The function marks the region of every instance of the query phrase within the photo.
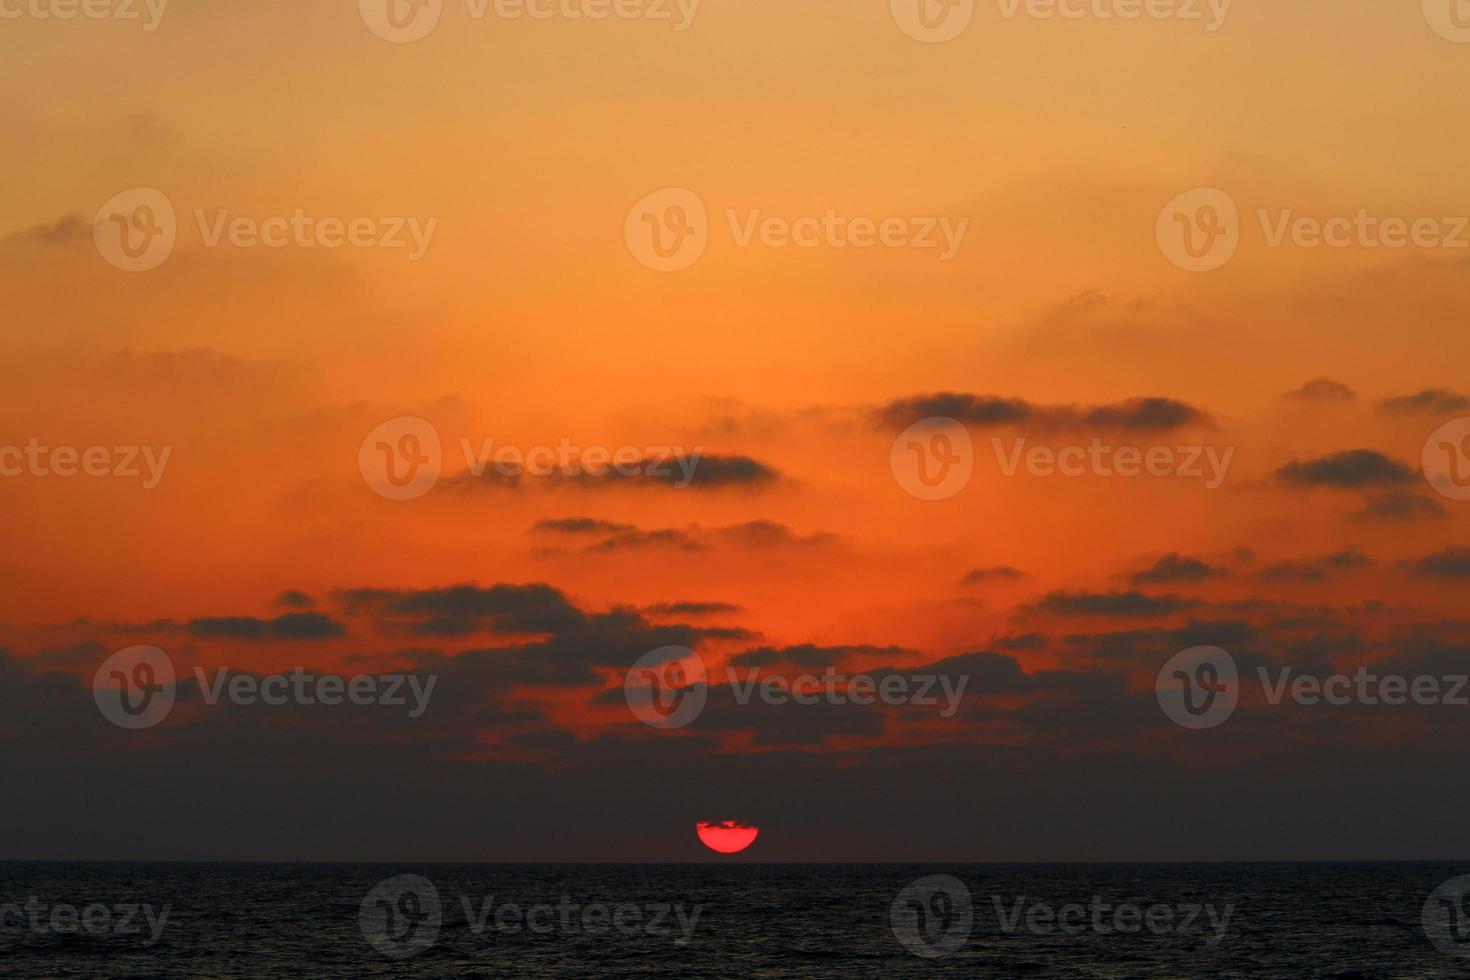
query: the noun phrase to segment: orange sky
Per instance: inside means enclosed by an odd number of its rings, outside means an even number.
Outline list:
[[[475,19],[452,1],[434,33],[410,45],[375,38],[352,2],[174,3],[153,32],[125,22],[1,22],[0,295],[4,295],[0,444],[170,447],[162,481],[22,476],[0,479],[8,530],[0,541],[0,645],[21,657],[76,644],[154,642],[191,661],[266,669],[401,663],[418,641],[336,605],[339,590],[547,582],[585,611],[693,600],[736,605],[722,623],[748,632],[710,651],[805,644],[902,648],[864,664],[927,663],[1030,631],[1059,637],[1161,623],[1060,613],[1043,596],[1143,590],[1199,600],[1160,622],[1217,617],[1263,624],[1285,610],[1330,609],[1364,639],[1460,618],[1462,580],[1416,574],[1414,562],[1466,542],[1466,508],[1417,477],[1423,444],[1440,425],[1465,414],[1470,248],[1271,248],[1256,212],[1449,218],[1470,213],[1462,107],[1470,49],[1435,34],[1416,5],[1349,0],[1233,5],[1220,31],[1177,21],[1039,20],[982,2],[968,31],[944,45],[917,42],[897,28],[886,0],[704,0],[686,32],[663,22]],[[673,446],[762,463],[771,478],[711,488],[470,485],[459,441],[510,445]],[[975,476],[957,497],[928,503],[906,493],[890,468],[890,446],[909,421],[893,404],[942,392],[1021,399],[1042,409],[1030,422],[971,425]],[[1235,453],[1218,489],[1195,479],[1003,476],[990,440],[1211,448]],[[725,214],[965,218],[968,230],[952,262],[926,250],[739,247]],[[421,260],[396,249],[208,248],[194,213],[414,218],[437,223]],[[1165,202],[1199,186],[1224,189],[1241,209],[1240,251],[1223,269],[1192,274],[1171,266],[1154,235]],[[359,445],[376,426],[403,415],[428,419],[444,441],[443,477],[430,494],[411,502],[382,499],[358,472]],[[104,201],[136,186],[161,190],[179,214],[177,246],[158,269],[129,274],[104,262],[89,228]],[[691,269],[661,274],[638,264],[623,233],[633,202],[664,187],[690,188],[709,210],[709,248]],[[349,626],[339,640],[260,646],[178,635],[176,625],[200,617],[273,615],[282,590],[299,589]],[[1413,481],[1299,487],[1282,468],[1364,449],[1414,471]],[[1198,414],[1159,428],[1044,419],[1147,397],[1172,399]],[[634,542],[533,530],[540,521],[583,517],[672,534]],[[1171,552],[1199,559],[1220,574],[1149,587],[1132,578]],[[1268,571],[1352,549],[1369,560],[1315,578]],[[1013,654],[1028,670],[1076,664],[1076,652],[1059,643]],[[1341,400],[1282,397],[1323,376],[1354,390]],[[1397,517],[1363,513],[1392,492],[1426,502]],[[445,656],[511,639],[477,635],[443,641]],[[1398,411],[1381,401],[1427,391],[1444,397]],[[965,573],[997,565],[1022,574],[963,583]],[[602,717],[578,693],[560,719]],[[175,622],[153,639],[139,624]]]

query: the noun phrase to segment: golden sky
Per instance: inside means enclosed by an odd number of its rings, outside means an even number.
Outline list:
[[[1036,17],[1006,2],[979,2],[967,29],[943,44],[906,35],[886,0],[702,0],[682,31],[674,18],[513,18],[446,0],[436,28],[412,44],[377,37],[352,2],[169,3],[152,30],[133,20],[41,18],[14,0],[0,23],[0,293],[4,298],[0,446],[168,447],[161,480],[23,475],[1,478],[0,645],[40,671],[47,651],[156,644],[185,661],[262,670],[420,664],[540,638],[540,630],[427,636],[349,605],[348,590],[546,584],[588,614],[688,602],[728,604],[699,642],[716,661],[754,647],[833,646],[864,668],[925,665],[1036,632],[1047,640],[1001,648],[1025,670],[1098,668],[1094,647],[1063,639],[1225,622],[1287,632],[1253,641],[1280,657],[1317,634],[1354,637],[1335,665],[1390,657],[1405,634],[1464,644],[1465,507],[1424,480],[1420,455],[1438,427],[1466,414],[1470,248],[1464,110],[1470,46],[1438,32],[1419,4],[1353,0],[1231,3],[1213,31],[1206,19],[1098,17],[1120,4],[1088,0],[1077,19]],[[706,477],[683,489],[656,480],[474,479],[460,447],[679,447],[706,458]],[[1106,445],[1231,454],[1222,478],[1005,475],[996,448]],[[742,245],[740,229],[753,219],[828,215],[964,231],[955,248]],[[422,249],[208,244],[222,212],[257,223],[291,215],[432,229]],[[443,441],[439,482],[416,500],[386,500],[358,468],[368,434],[399,417],[423,418]],[[900,431],[931,416],[956,418],[973,438],[972,479],[948,500],[918,500],[890,462]],[[1182,271],[1156,233],[1166,204],[1201,187],[1224,193],[1237,209],[1235,257],[1209,272]],[[660,273],[639,260],[637,202],[671,188],[687,190],[708,214],[706,250],[688,269]],[[1431,247],[1271,245],[1272,227],[1290,217],[1432,220],[1450,241]],[[176,216],[173,252],[147,272],[118,269],[97,242],[143,187],[163,195]],[[276,616],[281,592],[299,589],[342,635],[267,643],[190,632],[195,619]],[[585,740],[628,721],[575,684],[547,698],[547,725]],[[1025,743],[1030,736],[979,722],[950,737]],[[1146,574],[1169,555],[1206,571]],[[85,657],[57,664],[81,678],[96,666]],[[464,723],[487,745],[505,733]]]

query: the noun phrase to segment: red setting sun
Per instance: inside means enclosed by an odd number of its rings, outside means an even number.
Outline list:
[[[759,833],[759,827],[734,821],[706,822],[697,823],[697,832],[701,841],[712,850],[724,854],[738,853],[748,848],[756,839]]]

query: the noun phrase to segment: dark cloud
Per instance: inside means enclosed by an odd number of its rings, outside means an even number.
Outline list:
[[[1028,693],[1037,689],[1036,678],[1025,673],[1016,658],[992,652],[971,652],[944,659],[920,668],[920,672],[970,678],[965,693],[980,696],[987,695]]]
[[[1074,592],[1056,591],[1045,596],[1033,608],[1060,615],[1126,616],[1154,616],[1165,615],[1199,604],[1198,600],[1169,595],[1161,596],[1149,595],[1138,591],[1098,593],[1083,591]]]
[[[648,652],[666,647],[699,648],[704,640],[718,632],[680,624],[659,625],[650,623],[632,609],[618,609],[605,613],[580,613],[581,620],[542,639],[501,647],[479,648],[456,654],[435,653],[422,656],[416,662],[420,668],[435,670],[443,675],[443,696],[467,710],[487,700],[497,703],[511,686],[524,684],[560,687],[603,686],[608,670],[620,675]],[[623,703],[621,682],[614,688],[606,689],[600,703],[612,704]]]
[[[734,604],[722,602],[709,602],[681,601],[683,602],[660,603],[646,607],[645,612],[652,615],[665,616],[707,616],[738,613],[743,611],[742,607]]]
[[[274,601],[277,606],[296,609],[311,609],[314,605],[314,601],[310,596],[303,592],[295,590],[287,590],[280,593]]]
[[[23,247],[77,247],[89,243],[92,238],[92,227],[83,216],[73,214],[51,223],[38,225],[11,233],[0,239],[0,244]]]
[[[1439,502],[1429,496],[1408,491],[1395,490],[1371,496],[1359,516],[1380,519],[1406,521],[1421,518],[1437,518],[1447,516],[1447,511]]]
[[[1470,399],[1454,391],[1447,389],[1427,389],[1412,395],[1392,397],[1381,400],[1377,405],[1379,411],[1390,414],[1445,414],[1463,411],[1470,408]]]
[[[1353,401],[1356,397],[1356,392],[1346,385],[1325,377],[1319,377],[1308,382],[1301,388],[1283,395],[1283,399],[1291,401],[1322,403],[1341,403]]]
[[[312,612],[293,612],[270,619],[242,616],[197,618],[186,622],[184,630],[194,636],[210,638],[260,639],[326,639],[345,635],[345,625],[326,615]]]
[[[147,733],[124,732],[101,719],[84,679],[51,668],[82,663],[100,650],[49,651],[50,665],[0,652],[0,738],[46,750],[0,753],[0,783],[19,788],[24,804],[0,808],[0,830],[14,859],[418,861],[674,861],[707,858],[692,831],[697,820],[736,817],[762,827],[763,861],[1077,861],[1453,858],[1459,852],[1470,791],[1450,775],[1470,765],[1470,721],[1453,709],[1266,706],[1245,698],[1228,723],[1207,733],[1183,731],[1163,718],[1150,684],[1160,665],[1181,648],[1208,643],[1229,649],[1245,677],[1289,663],[1321,675],[1372,650],[1353,629],[1325,629],[1291,640],[1239,620],[1200,620],[1183,627],[1068,635],[1064,650],[1077,664],[1027,673],[1016,658],[989,651],[963,653],[913,671],[970,677],[959,716],[944,720],[928,708],[918,738],[901,734],[918,708],[737,704],[728,686],[713,687],[707,711],[682,733],[653,732],[631,718],[598,734],[561,727],[548,707],[509,693],[518,685],[587,685],[615,706],[624,698],[615,676],[648,650],[673,643],[697,647],[705,635],[689,627],[653,627],[631,610],[586,614],[550,639],[459,654],[417,650],[412,673],[439,676],[430,710],[420,720],[374,707],[204,707],[189,677],[173,716]],[[1457,639],[1425,639],[1406,632],[1391,660],[1405,673],[1463,674],[1470,646]],[[874,917],[916,872],[899,868]],[[126,800],[97,821],[95,799]],[[924,815],[922,833],[899,833],[918,813]],[[722,750],[720,736],[738,735],[734,751]],[[1087,814],[1085,839],[1077,839],[1077,814]],[[1459,549],[1457,565],[1470,570],[1470,549]]]
[[[346,627],[326,615],[313,612],[294,612],[281,615],[270,621],[269,631],[272,636],[280,638],[309,639],[321,639],[344,635]]]
[[[764,747],[772,746],[816,748],[835,736],[876,738],[885,732],[885,710],[882,706],[832,702],[824,699],[812,704],[803,704],[783,694],[775,701],[763,698],[761,685],[775,676],[756,667],[736,673],[731,683],[725,683],[726,677],[722,671],[719,684],[709,686],[706,706],[689,730],[701,733],[751,732],[751,744]]]
[[[1092,429],[1138,431],[1169,431],[1192,426],[1213,427],[1213,420],[1205,411],[1178,400],[1156,397],[1141,397],[1101,406],[1044,406],[1013,398],[957,393],[940,393],[893,401],[877,410],[876,417],[884,426],[903,427],[929,417],[947,417],[979,427],[994,427],[1028,425],[1051,429]]]
[[[775,483],[780,477],[780,473],[772,467],[751,457],[742,455],[707,455],[700,458],[695,468],[690,487],[707,488],[716,488],[737,486],[760,487]],[[657,478],[663,482],[670,483],[679,478],[676,472],[674,476]]]
[[[89,640],[61,648],[42,649],[29,659],[31,666],[49,670],[53,669],[67,671],[96,669],[113,651],[96,640]]]
[[[1196,582],[1228,575],[1226,570],[1209,564],[1199,559],[1171,553],[1161,558],[1151,567],[1134,575],[1132,580],[1136,584],[1151,584],[1185,582]]]
[[[576,535],[613,534],[637,529],[635,525],[585,517],[577,518],[549,519],[540,521],[532,528],[533,532],[544,532]]]
[[[1302,462],[1294,461],[1277,470],[1276,475],[1283,483],[1297,487],[1328,487],[1350,489],[1374,487],[1389,487],[1415,482],[1419,477],[1417,472],[1406,465],[1375,451],[1364,449],[1339,453]]]
[[[779,482],[783,475],[771,465],[746,455],[691,453],[685,457],[652,455],[633,463],[623,463],[621,470],[611,465],[597,472],[564,472],[558,469],[546,474],[528,474],[522,466],[507,464],[488,464],[480,475],[465,470],[447,484],[464,489],[487,488],[525,489],[543,486],[547,488],[569,486],[591,489],[606,489],[616,487],[661,487],[677,489],[714,490],[734,488],[765,489]]]
[[[539,633],[565,630],[584,624],[585,616],[558,590],[546,584],[518,585],[501,584],[486,588],[467,584],[443,588],[420,590],[390,590],[360,589],[337,592],[335,597],[353,612],[363,611],[387,618],[402,618],[416,626],[419,632],[442,635],[460,635],[485,626],[499,633]]]
[[[825,545],[835,543],[838,539],[837,535],[826,532],[817,532],[807,535],[800,534],[784,524],[768,520],[756,520],[716,529],[713,533],[717,538],[740,546],[757,548],[793,545]]]
[[[1264,641],[1260,630],[1248,622],[1228,619],[1212,620],[1191,619],[1186,625],[1177,628],[1116,631],[1098,634],[1086,633],[1066,635],[1065,641],[1069,647],[1083,655],[1088,662],[1150,663],[1159,650],[1177,651],[1200,645],[1218,646],[1233,650],[1254,647]]]
[[[1470,548],[1450,546],[1438,553],[1426,556],[1414,563],[1413,567],[1416,573],[1427,576],[1446,579],[1463,579],[1470,578]]]
[[[837,543],[839,537],[826,531],[802,535],[786,525],[771,520],[754,520],[739,524],[713,528],[703,528],[695,525],[685,528],[643,529],[628,525],[596,542],[584,546],[583,550],[589,552],[609,552],[658,548],[672,548],[689,551],[704,551],[714,547],[757,548],[773,548],[787,546],[819,546]]]
[[[1001,637],[993,643],[998,649],[1007,650],[1034,651],[1045,649],[1049,641],[1047,635],[1037,632],[1032,632],[1023,634]]]
[[[1257,574],[1259,578],[1269,581],[1321,582],[1343,572],[1371,565],[1372,560],[1351,547],[1319,558],[1287,561],[1273,564],[1261,569]]]
[[[995,396],[952,393],[940,393],[893,401],[879,409],[879,415],[884,424],[896,427],[904,427],[929,417],[946,417],[982,427],[1024,423],[1033,419],[1038,408],[1025,400],[1001,398]]]
[[[897,647],[881,647],[864,645],[850,646],[823,646],[804,644],[785,647],[764,647],[742,652],[732,657],[729,663],[736,667],[765,667],[781,666],[808,671],[840,666],[853,656],[899,657],[907,652]]]
[[[998,565],[989,567],[973,569],[965,573],[961,580],[961,585],[971,585],[994,580],[1018,580],[1025,577],[1025,573],[1020,570],[1008,565]]]
[[[700,551],[708,549],[706,545],[697,539],[690,530],[672,529],[643,530],[635,528],[621,531],[599,542],[587,545],[585,550],[596,552],[607,552],[669,547],[690,551]]]
[[[1086,409],[1081,412],[1081,421],[1088,427],[1145,431],[1167,431],[1192,426],[1211,426],[1213,422],[1209,415],[1191,405],[1172,399],[1151,397],[1132,399],[1126,402]],[[1070,410],[1061,410],[1062,420],[1068,419]]]

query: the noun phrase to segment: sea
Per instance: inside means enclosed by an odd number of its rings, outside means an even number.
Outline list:
[[[1396,978],[1470,977],[1470,862],[1460,863],[1080,864],[642,864],[404,864],[0,863],[0,976],[142,978],[476,977],[879,978],[1141,978],[1145,977]]]

